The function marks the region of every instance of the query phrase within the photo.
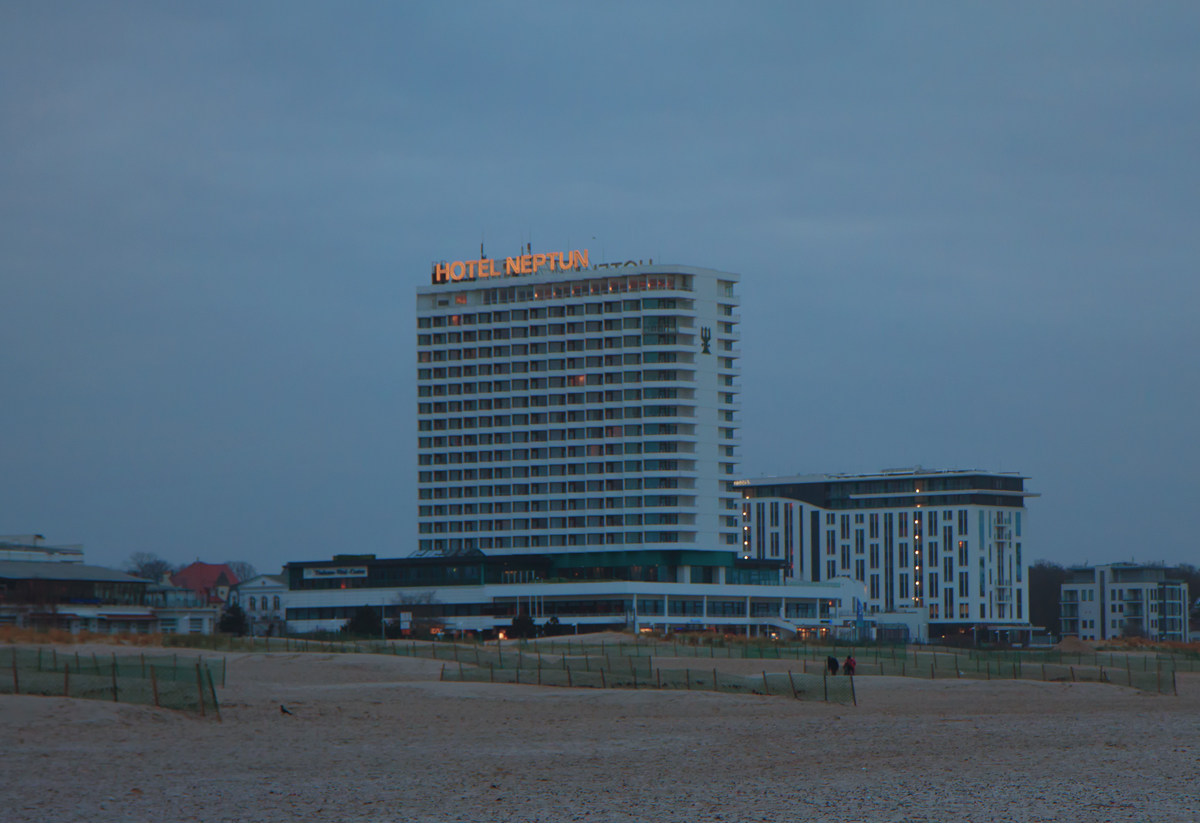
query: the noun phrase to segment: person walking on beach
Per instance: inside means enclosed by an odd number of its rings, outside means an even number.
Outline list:
[[[839,668],[839,663],[836,657],[831,655],[827,657],[827,667],[830,674],[836,676]]]
[[[856,666],[856,661],[852,654],[849,654],[843,664],[844,675],[854,677]]]

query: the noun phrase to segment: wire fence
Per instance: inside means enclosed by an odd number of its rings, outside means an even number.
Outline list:
[[[576,688],[675,690],[704,691],[792,698],[793,699],[857,705],[854,678],[786,672],[766,672],[750,676],[725,673],[715,668],[645,669],[633,664],[628,667],[583,669],[570,666],[530,668],[468,665],[461,663],[443,666],[440,679],[447,681],[505,683]]]
[[[937,669],[962,670],[991,667],[992,671],[1012,665],[1055,664],[1155,672],[1159,667],[1182,672],[1200,672],[1200,656],[1191,653],[1139,652],[1068,653],[1051,650],[982,650],[927,646],[893,646],[813,645],[785,642],[741,642],[720,638],[690,638],[693,642],[632,639],[628,642],[590,641],[586,635],[560,639],[542,639],[531,642],[512,640],[502,643],[390,640],[320,640],[300,637],[238,638],[229,636],[175,635],[163,638],[168,645],[222,651],[306,652],[394,654],[452,660],[481,648],[479,653],[527,658],[554,656],[610,659],[668,657],[685,658],[823,661],[827,656],[857,658],[859,665],[889,663],[915,668],[933,666]]]
[[[186,657],[173,654],[151,655],[107,655],[72,653],[61,653],[56,649],[13,648],[0,651],[0,694],[19,694],[93,699],[120,703],[149,705],[220,718],[215,687],[224,681],[225,661]]]

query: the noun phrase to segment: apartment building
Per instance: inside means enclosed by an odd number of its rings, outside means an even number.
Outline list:
[[[1186,581],[1167,579],[1165,568],[1131,563],[1116,563],[1106,565],[1069,568],[1067,579],[1061,586],[1060,613],[1062,635],[1087,640],[1100,640],[1127,635],[1138,636],[1156,640],[1186,642],[1188,633],[1188,613],[1189,593]]]

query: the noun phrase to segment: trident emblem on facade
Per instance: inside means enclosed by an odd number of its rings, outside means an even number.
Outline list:
[[[711,354],[709,347],[711,340],[711,329],[707,327],[702,327],[700,337],[702,344],[702,354]]]

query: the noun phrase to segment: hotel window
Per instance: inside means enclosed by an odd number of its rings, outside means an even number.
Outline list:
[[[873,542],[870,546],[870,551],[869,555],[870,565],[871,569],[879,569],[879,544]]]
[[[837,576],[836,560],[828,560],[827,563],[826,574],[826,578],[831,580]]]
[[[864,514],[855,514],[854,519],[855,524],[864,524]]]
[[[908,537],[908,512],[900,512],[898,515],[898,537]]]
[[[855,561],[855,579],[859,581],[865,581],[865,562],[862,558]]]
[[[827,513],[825,521],[827,525],[835,525],[836,521],[836,515],[832,513]]]
[[[836,553],[836,531],[830,530],[826,532],[826,555],[832,555]]]
[[[841,551],[841,567],[846,570],[849,570],[850,566],[850,544],[842,544]]]
[[[778,557],[780,550],[779,532],[772,532],[770,539],[770,549],[772,557]]]
[[[862,529],[855,529],[855,554],[863,554],[865,551],[865,531]]]
[[[870,597],[877,600],[880,596],[880,577],[877,573],[870,576]]]
[[[907,573],[903,573],[899,575],[899,597],[902,599],[909,599],[909,577]]]
[[[252,596],[249,599],[248,611],[256,611],[256,598]]]
[[[909,564],[909,557],[908,544],[902,541],[899,545],[899,568],[907,568]]]
[[[869,518],[869,524],[870,538],[875,539],[879,538],[879,513],[872,513]]]
[[[841,515],[840,522],[841,538],[848,540],[850,537],[850,519],[849,515]]]
[[[780,505],[777,501],[770,504],[770,526],[775,527],[779,527],[779,515]]]
[[[968,510],[958,510],[958,534],[961,536],[967,535],[969,527],[968,518]]]

